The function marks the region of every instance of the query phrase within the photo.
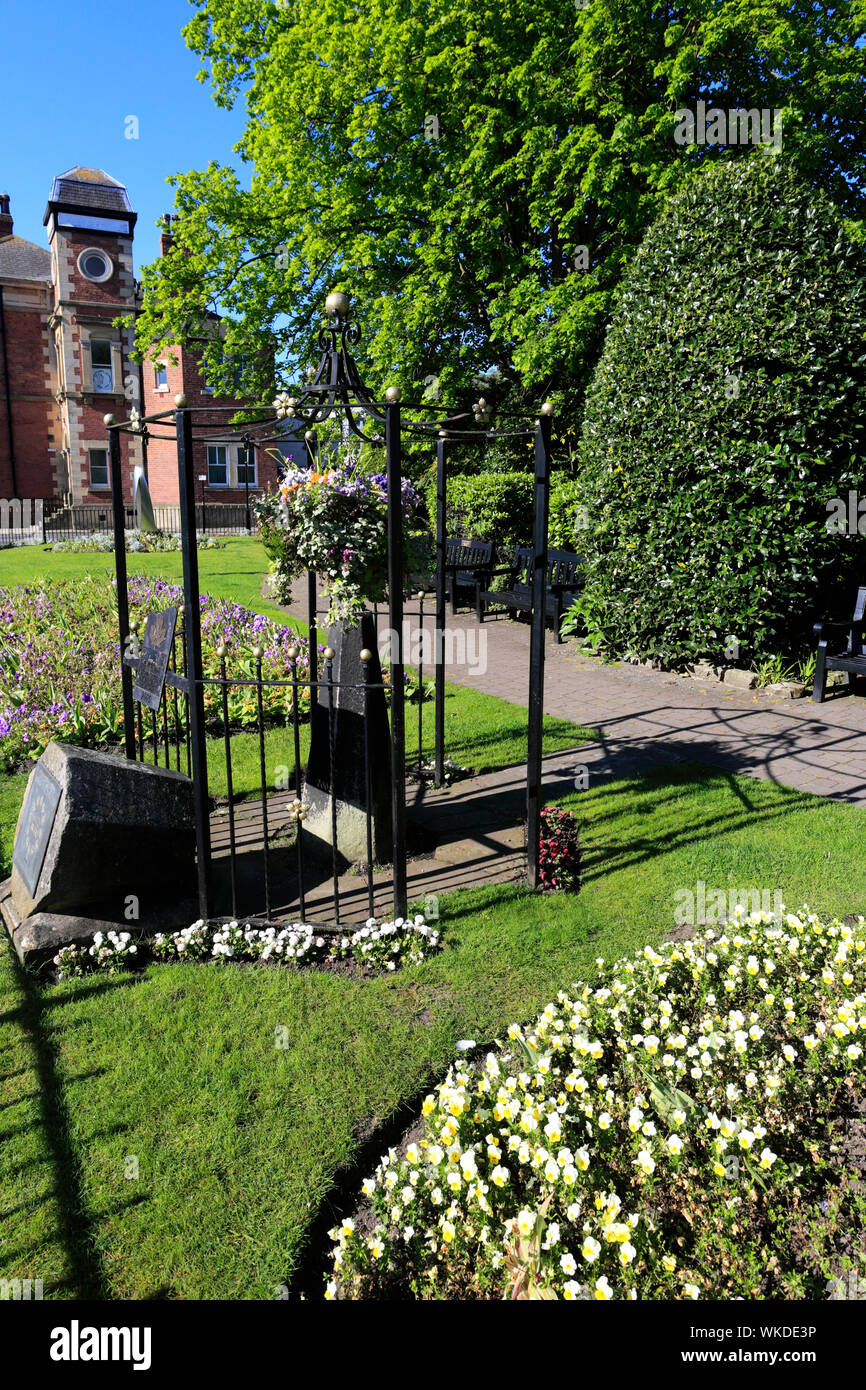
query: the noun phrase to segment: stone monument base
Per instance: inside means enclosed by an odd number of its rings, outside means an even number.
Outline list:
[[[333,721],[333,770],[331,766],[330,735],[326,687],[319,685],[318,700],[311,712],[311,744],[303,797],[308,809],[303,825],[304,851],[332,858],[333,849],[333,807],[336,806],[338,860],[344,865],[367,860],[367,835],[365,754],[369,744],[373,861],[388,864],[392,858],[391,757],[389,724],[372,613],[365,613],[356,627],[330,629],[328,639],[336,654],[333,663],[334,696]],[[359,653],[366,648],[373,654],[368,666],[369,687],[365,706],[364,667]]]
[[[197,901],[191,897],[185,902],[173,903],[151,913],[146,923],[131,921],[41,912],[22,919],[15,906],[11,891],[11,878],[0,882],[0,917],[21,963],[31,967],[51,961],[61,946],[89,944],[96,932],[129,931],[134,939],[145,932],[149,935],[161,931],[172,932],[195,921],[199,915]]]
[[[197,917],[195,893],[195,843],[191,781],[181,774],[55,741],[48,746],[30,776],[16,830],[10,877],[0,887],[0,911],[21,963],[38,963],[55,954],[61,945],[82,942],[99,930],[124,930],[137,934],[186,925]]]

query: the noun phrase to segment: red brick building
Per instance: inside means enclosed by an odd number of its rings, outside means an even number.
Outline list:
[[[133,362],[134,333],[114,326],[115,319],[140,307],[139,288],[134,277],[132,246],[136,218],[125,187],[102,170],[78,166],[54,178],[44,217],[48,249],[15,237],[9,195],[0,195],[0,498],[66,498],[74,503],[105,503],[110,493],[105,414],[125,418],[134,406],[144,415],[171,408],[175,395],[183,391],[191,406],[243,404],[235,398],[217,397],[207,389],[193,352],[175,347],[162,364]],[[195,416],[196,430],[216,430],[210,440],[195,443],[196,501],[242,501],[245,494],[245,454],[233,436],[219,437],[229,412]],[[131,500],[134,465],[144,463],[155,504],[178,501],[176,455],[171,441],[151,438],[145,454],[140,437],[121,434],[125,501]],[[276,480],[276,462],[264,449],[252,451],[249,490],[257,492]],[[171,247],[168,226],[161,239],[161,255]]]

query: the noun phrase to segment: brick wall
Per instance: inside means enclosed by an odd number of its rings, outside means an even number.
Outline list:
[[[167,386],[161,389],[156,386],[155,364],[148,360],[144,364],[144,413],[149,415],[173,408],[176,394],[186,394],[189,407],[194,408],[193,423],[195,437],[208,432],[216,446],[221,440],[226,450],[228,487],[211,484],[208,466],[208,444],[205,438],[194,438],[193,454],[196,503],[244,502],[246,494],[243,483],[237,484],[240,443],[237,434],[228,428],[232,410],[210,410],[215,405],[239,408],[243,403],[236,398],[216,396],[206,390],[194,353],[175,347],[162,353],[160,360],[166,369]],[[164,425],[158,422],[150,427],[154,435],[171,435],[171,439],[151,438],[148,444],[148,470],[150,491],[154,503],[178,503],[177,453],[174,421],[169,419]],[[251,497],[260,496],[266,487],[277,485],[277,463],[260,448],[255,453],[256,483],[249,488]],[[200,474],[209,479],[203,485],[199,480]],[[171,355],[178,359],[175,365],[170,361]]]
[[[54,451],[59,448],[59,423],[53,388],[47,317],[49,301],[47,290],[36,282],[7,282],[3,286],[5,324],[7,336],[6,351],[9,374],[17,493],[12,484],[12,467],[5,383],[0,365],[0,497],[45,498],[55,495],[57,455]]]

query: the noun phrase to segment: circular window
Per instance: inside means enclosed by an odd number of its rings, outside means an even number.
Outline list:
[[[107,254],[98,248],[88,248],[81,253],[78,259],[78,266],[84,276],[93,282],[102,282],[110,278],[113,272],[113,265]]]

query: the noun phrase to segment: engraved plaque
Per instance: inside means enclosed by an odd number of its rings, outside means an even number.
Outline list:
[[[145,632],[137,660],[133,698],[155,712],[160,706],[177,618],[177,608],[170,607],[160,612],[148,615]]]
[[[34,897],[61,794],[61,786],[40,762],[36,767],[25,798],[19,830],[16,836],[13,852],[13,864],[20,874],[29,894]]]

